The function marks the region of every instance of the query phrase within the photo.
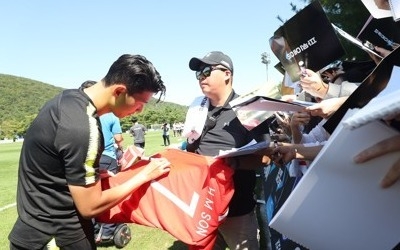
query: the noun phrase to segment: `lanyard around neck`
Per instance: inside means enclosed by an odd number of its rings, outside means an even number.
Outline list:
[[[223,109],[227,109],[229,106],[230,101],[232,101],[235,95],[234,91],[232,90],[230,94],[226,100],[223,106],[216,107],[215,106],[213,110],[209,112],[208,116],[216,119],[219,115]]]

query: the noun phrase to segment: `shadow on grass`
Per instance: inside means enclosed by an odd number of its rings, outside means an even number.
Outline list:
[[[186,244],[180,241],[174,241],[172,246],[169,247],[168,250],[187,250],[188,248]]]
[[[96,244],[98,247],[106,248],[113,247],[117,247],[114,245],[114,241],[112,240],[108,240],[110,241],[106,241],[100,242]]]

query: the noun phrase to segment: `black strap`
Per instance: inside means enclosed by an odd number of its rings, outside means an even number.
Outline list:
[[[206,122],[205,122],[202,133],[198,139],[192,143],[189,147],[188,151],[192,152],[196,152],[199,146],[200,142],[208,131],[213,128],[215,127],[217,120],[221,113],[223,109],[226,109],[230,107],[229,102],[233,100],[235,96],[235,91],[234,93],[233,89],[229,96],[225,102],[223,106],[217,107],[216,107],[211,111],[207,114]]]

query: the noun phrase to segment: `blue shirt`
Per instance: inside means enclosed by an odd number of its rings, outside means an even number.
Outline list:
[[[116,149],[114,146],[115,142],[114,135],[117,134],[122,134],[122,130],[120,124],[119,118],[117,117],[112,113],[107,113],[105,114],[100,116],[100,121],[101,123],[104,140],[104,150],[102,154],[113,158],[116,159]]]

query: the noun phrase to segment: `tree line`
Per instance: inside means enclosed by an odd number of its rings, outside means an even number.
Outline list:
[[[12,139],[19,137],[23,137],[31,123],[37,115],[40,109],[47,101],[61,92],[63,88],[54,86],[46,83],[26,78],[10,75],[0,74],[0,140],[6,138]],[[149,128],[152,124],[160,124],[167,123],[172,124],[175,122],[184,122],[188,107],[170,102],[162,102],[156,103],[156,99],[152,99],[146,106],[143,112],[137,115],[138,121]],[[126,117],[121,120],[121,126],[124,131],[128,130],[132,124],[131,117]]]

